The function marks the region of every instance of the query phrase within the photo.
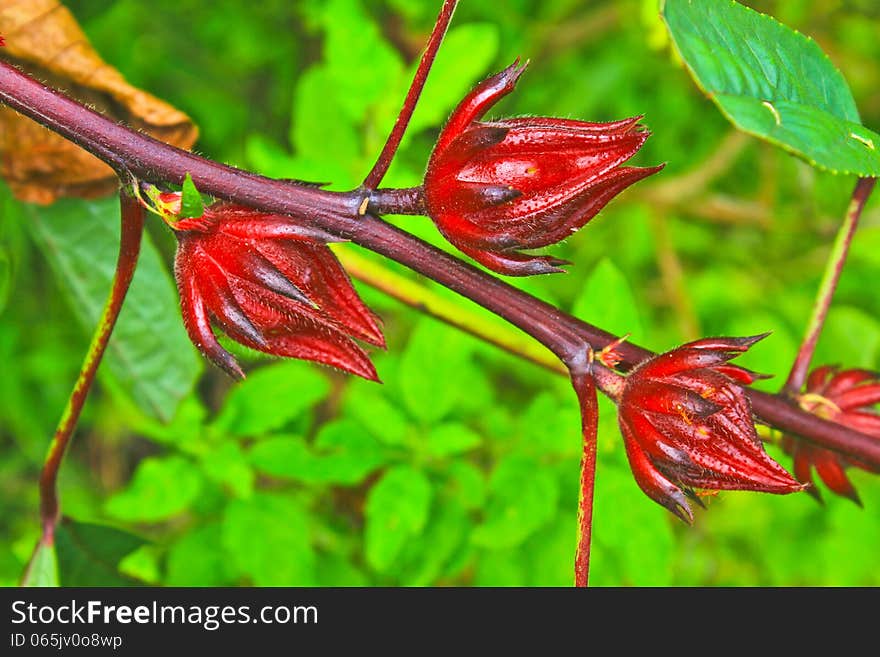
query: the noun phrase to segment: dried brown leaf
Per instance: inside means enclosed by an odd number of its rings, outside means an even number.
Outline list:
[[[0,31],[6,42],[0,57],[54,88],[58,88],[102,113],[169,144],[188,149],[193,145],[199,130],[188,116],[161,100],[128,84],[118,71],[104,62],[92,47],[73,16],[58,0],[0,0]],[[6,107],[0,107],[0,176],[6,179],[16,197],[26,201],[47,204],[62,196],[95,197],[110,193],[116,187],[116,177],[111,168],[77,146]]]

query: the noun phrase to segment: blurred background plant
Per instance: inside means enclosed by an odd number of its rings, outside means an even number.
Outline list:
[[[578,410],[567,380],[430,318],[358,281],[363,298],[384,318],[389,352],[374,354],[382,386],[300,362],[274,362],[225,342],[251,373],[239,386],[200,359],[184,335],[169,269],[175,241],[159,221],[150,221],[147,249],[60,478],[63,510],[78,521],[118,527],[142,540],[86,524],[72,525],[60,540],[72,543],[61,584],[142,582],[180,585],[571,585],[580,446]],[[492,115],[536,114],[602,121],[640,114],[653,133],[633,164],[668,163],[664,172],[620,195],[581,233],[551,251],[574,264],[569,273],[511,282],[597,325],[660,351],[703,335],[774,333],[741,359],[744,365],[776,376],[757,387],[778,390],[794,355],[854,179],[822,173],[766,144],[736,133],[673,58],[654,0],[587,1],[467,0],[458,10],[387,186],[417,185],[442,120],[473,83],[520,57],[532,61],[518,88]],[[67,2],[99,53],[131,82],[187,112],[199,126],[198,153],[272,176],[332,182],[331,190],[358,185],[387,136],[438,7],[424,2],[348,0],[246,3],[178,0]],[[777,496],[725,491],[710,500],[692,528],[683,525],[639,492],[628,467],[612,407],[602,400],[591,572],[592,585],[880,585],[880,480],[858,469],[848,472],[865,506],[826,493],[823,506],[807,495]],[[0,182],[0,583],[15,586],[39,534],[35,480],[109,284],[118,236],[117,200],[63,200],[47,207],[18,203]],[[880,127],[880,10],[872,2],[754,1],[746,3],[815,38],[848,79],[866,126]],[[880,205],[874,196],[867,206],[814,362],[880,369]],[[353,272],[374,278],[403,277],[455,313],[509,333],[494,317],[395,264],[346,244],[332,246]],[[427,218],[390,219],[441,248],[447,248]],[[777,436],[764,429],[770,454],[791,469]]]

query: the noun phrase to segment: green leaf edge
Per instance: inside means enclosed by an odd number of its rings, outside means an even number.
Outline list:
[[[836,169],[820,164],[806,154],[783,142],[744,127],[721,105],[717,98],[718,95],[749,98],[753,97],[708,90],[701,81],[694,68],[682,54],[674,33],[670,27],[666,15],[667,0],[660,0],[659,13],[678,57],[684,65],[696,85],[716,106],[724,117],[739,130],[779,147],[816,168],[837,175],[853,175],[865,177],[877,177],[880,172],[870,173],[845,169]],[[728,4],[758,15],[801,38],[825,60],[848,89],[849,85],[844,75],[813,38],[783,23],[771,15],[763,13],[733,0],[729,0]],[[827,115],[834,121],[849,121],[844,117],[839,117],[822,108],[811,106],[817,111]],[[870,139],[880,146],[880,134],[874,132],[862,124],[857,123],[871,135]],[[769,99],[771,103],[780,99]]]

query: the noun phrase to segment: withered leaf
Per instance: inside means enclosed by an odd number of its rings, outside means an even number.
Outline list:
[[[0,0],[0,32],[5,38],[5,47],[0,50],[0,57],[50,86],[59,89],[102,113],[169,144],[188,149],[193,145],[199,131],[188,116],[161,100],[128,84],[119,72],[101,59],[68,9],[56,0]],[[98,159],[68,141],[4,106],[0,106],[0,175],[7,181],[16,197],[26,201],[47,204],[62,196],[95,197],[109,193],[117,186],[113,170]]]

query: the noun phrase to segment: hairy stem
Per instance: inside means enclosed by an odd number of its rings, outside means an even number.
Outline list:
[[[83,364],[55,432],[40,477],[40,512],[42,528],[41,544],[51,545],[60,515],[60,508],[57,489],[57,481],[59,470],[117,319],[134,273],[140,250],[144,218],[144,210],[124,187],[120,192],[121,218],[121,237],[118,259],[110,293],[84,359]]]
[[[332,249],[349,274],[354,278],[406,305],[482,340],[518,357],[558,374],[568,375],[568,371],[553,353],[514,328],[493,316],[480,314],[476,308],[470,309],[464,308],[458,303],[421,284],[391,270],[379,263],[366,257],[358,250],[344,244],[335,244]]]
[[[373,216],[361,216],[358,211],[368,197],[362,189],[342,194],[267,178],[223,165],[168,145],[123,126],[46,87],[7,64],[0,62],[0,101],[62,135],[118,169],[125,170],[143,180],[156,183],[180,183],[189,171],[200,191],[269,213],[307,217],[318,227],[392,259],[452,289],[507,319],[547,346],[569,366],[585,356],[585,344],[597,350],[616,340],[614,335],[567,314]],[[816,444],[856,458],[880,469],[880,442],[867,435],[803,411],[781,397],[749,389],[752,406],[760,420],[783,431],[795,433]],[[623,359],[621,365],[627,370],[653,353],[627,341],[617,348]],[[380,214],[386,209],[376,204],[372,211]]]
[[[860,178],[856,183],[847,211],[832,248],[807,327],[806,332],[783,389],[784,393],[791,395],[799,393],[806,379],[814,353],[842,272],[845,264],[849,249],[865,204],[876,182],[876,178]]]
[[[580,469],[580,484],[579,491],[577,545],[575,559],[575,587],[584,587],[588,585],[594,490],[597,446],[598,406],[596,388],[591,373],[572,374],[571,380],[579,401],[582,425],[583,447]]]
[[[425,200],[423,186],[411,188],[397,189],[376,189],[370,195],[367,210],[376,214],[426,215]]]
[[[394,157],[410,121],[444,36],[459,0],[444,0],[443,4],[428,41],[401,109],[390,134],[376,162],[362,184],[363,189],[372,190],[379,185],[387,172]]]

